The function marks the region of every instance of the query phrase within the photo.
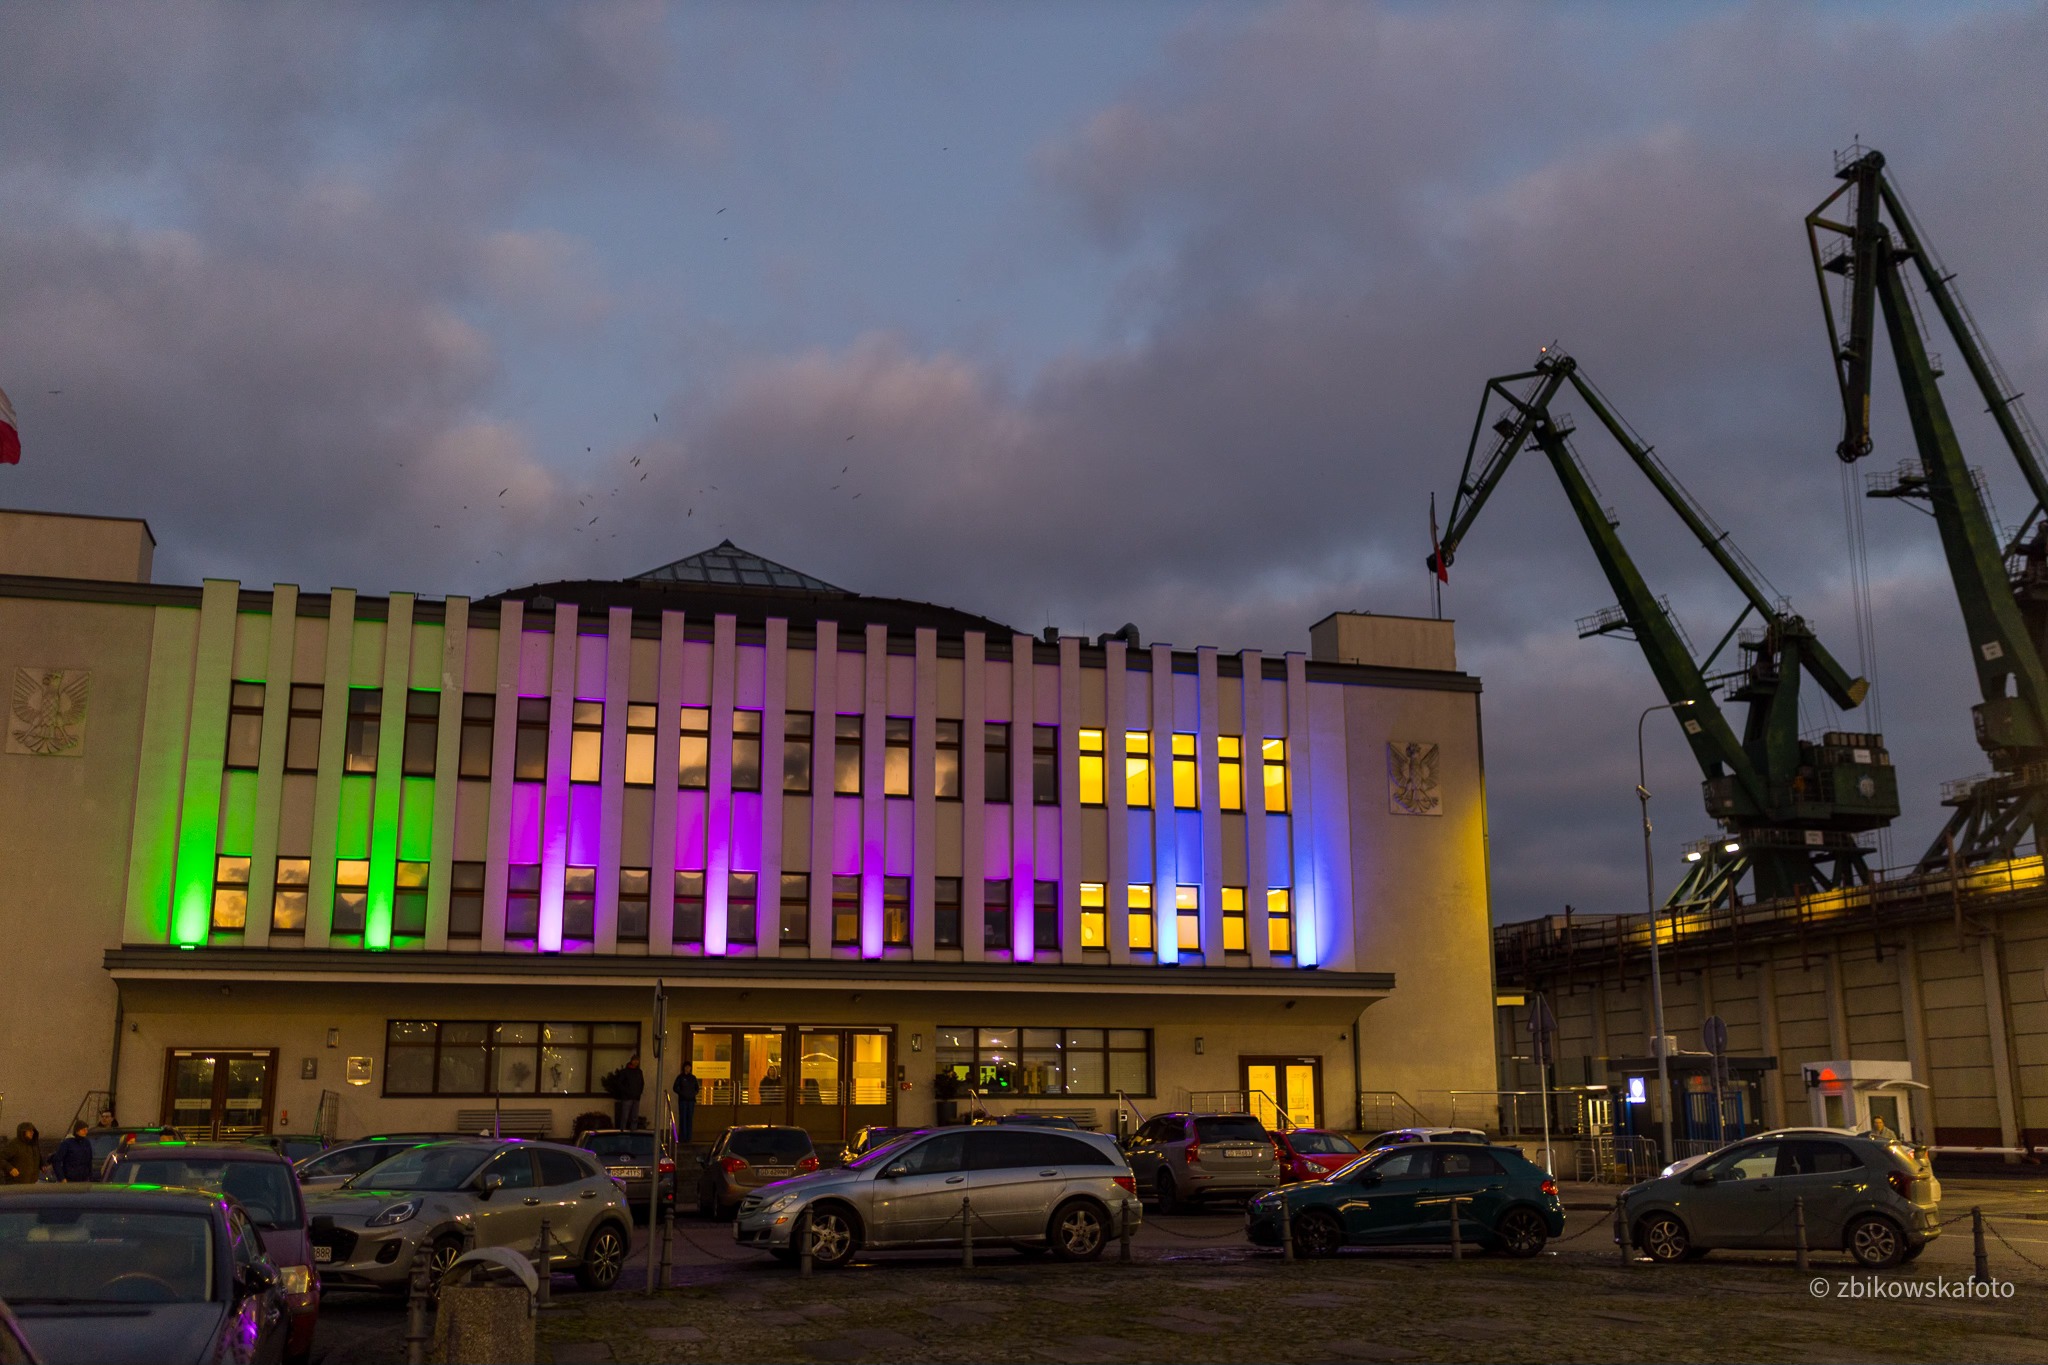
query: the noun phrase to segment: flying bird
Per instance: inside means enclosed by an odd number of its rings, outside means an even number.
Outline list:
[[[659,419],[658,412],[653,413],[654,421],[658,423]]]
[[[509,485],[506,489],[501,489],[499,496],[501,498],[505,496],[509,491]]]
[[[721,214],[726,211],[726,207],[721,207],[714,216]]]

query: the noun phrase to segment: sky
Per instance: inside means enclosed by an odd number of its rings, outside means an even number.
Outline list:
[[[1906,805],[1886,852],[1908,863],[1940,827],[1939,782],[1984,769],[1970,736],[1968,650],[1930,521],[1906,505],[1870,503],[1864,519],[1876,637],[1855,633],[1844,484],[1913,456],[1894,374],[1881,364],[1873,457],[1846,472],[1833,453],[1840,413],[1801,220],[1835,186],[1833,154],[1858,139],[1881,149],[2018,388],[2048,379],[2048,10],[2038,5],[877,3],[9,5],[0,23],[0,381],[19,410],[24,463],[0,471],[0,505],[147,517],[158,539],[157,577],[480,595],[546,579],[627,576],[727,539],[856,591],[941,601],[1028,629],[1096,633],[1134,621],[1147,643],[1294,650],[1330,610],[1429,614],[1428,499],[1448,511],[1484,382],[1562,345],[1851,667],[1871,673]],[[1465,539],[1444,598],[1464,668],[1482,677],[1495,917],[1637,910],[1644,900],[1631,722],[1660,696],[1634,645],[1577,638],[1574,621],[1613,600],[1546,464],[1525,456]],[[1612,446],[1586,432],[1577,444],[1648,578],[1702,647],[1722,634],[1741,602]],[[1677,727],[1653,716],[1648,745],[1661,893],[1677,877],[1679,843],[1711,833]],[[1964,441],[2009,523],[2028,505],[1960,372],[1947,383]],[[1839,718],[1809,689],[1807,727],[1878,728],[1868,711]]]

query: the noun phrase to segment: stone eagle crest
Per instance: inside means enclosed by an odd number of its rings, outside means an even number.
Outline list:
[[[88,671],[23,667],[15,670],[6,745],[8,753],[48,756],[80,756],[83,752],[91,675]]]
[[[1387,746],[1390,811],[1395,814],[1429,816],[1441,816],[1442,802],[1438,790],[1440,745],[1433,743],[1390,741]]]

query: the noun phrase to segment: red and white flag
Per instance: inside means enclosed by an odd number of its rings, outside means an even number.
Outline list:
[[[20,459],[21,446],[16,415],[4,391],[0,389],[0,464],[18,464]]]

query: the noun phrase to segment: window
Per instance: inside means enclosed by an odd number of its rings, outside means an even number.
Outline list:
[[[375,773],[381,726],[381,692],[375,689],[357,688],[349,691],[344,762],[344,772],[354,774]]]
[[[1183,953],[1201,951],[1199,896],[1199,888],[1191,886],[1177,886],[1175,892],[1178,949]]]
[[[1706,1173],[1711,1175],[1718,1181],[1765,1180],[1777,1174],[1779,1146],[1775,1141],[1736,1148],[1713,1163]]]
[[[1127,805],[1132,808],[1149,808],[1153,805],[1152,789],[1151,736],[1144,731],[1131,731],[1126,733],[1126,793]]]
[[[1105,802],[1104,733],[1101,729],[1085,729],[1078,730],[1079,766],[1079,803],[1084,806],[1102,806]]]
[[[1009,1027],[940,1025],[936,1031],[938,1067],[987,1096],[1056,1095],[1103,1098],[1118,1094],[1147,1095],[1151,1093],[1151,1031],[1144,1029]],[[970,1129],[976,1137],[1026,1130]]]
[[[986,802],[1005,803],[1010,802],[1009,738],[1010,728],[1007,723],[984,723],[984,798]]]
[[[562,934],[564,939],[591,941],[595,936],[596,868],[588,866],[570,866],[565,869],[564,883]]]
[[[861,879],[856,876],[834,876],[832,883],[833,905],[833,944],[842,946],[858,945],[860,941]]]
[[[602,1079],[640,1049],[640,1026],[631,1022],[521,1022],[389,1020],[383,1089],[386,1096],[524,1094],[580,1096],[602,1094]],[[529,1160],[525,1179],[532,1180]],[[527,1160],[525,1151],[511,1154]]]
[[[318,685],[295,685],[291,687],[289,696],[285,769],[294,772],[317,772],[321,736],[324,689]]]
[[[1261,743],[1264,766],[1265,810],[1269,813],[1286,813],[1289,809],[1289,781],[1287,765],[1287,741],[1283,739],[1266,739]]]
[[[1153,889],[1149,884],[1132,884],[1127,887],[1128,907],[1127,924],[1131,949],[1151,952],[1155,947]]]
[[[279,857],[277,863],[271,926],[273,933],[304,933],[306,923],[310,859],[302,857]]]
[[[458,776],[465,778],[488,779],[491,774],[494,740],[495,696],[487,693],[471,693],[463,695],[458,766]]]
[[[258,766],[266,685],[260,682],[234,682],[231,688],[225,766],[229,769],[253,769]]]
[[[785,713],[782,790],[788,793],[810,793],[812,786],[814,716],[807,712]]]
[[[1507,1173],[1489,1153],[1474,1151],[1436,1150],[1431,1153],[1434,1159],[1435,1177],[1441,1179],[1473,1179],[1499,1176]]]
[[[393,936],[423,937],[426,931],[428,888],[430,864],[426,862],[402,861],[396,863],[392,929]]]
[[[1080,914],[1080,944],[1085,949],[1107,949],[1105,888],[1103,884],[1083,882],[1079,886]]]
[[[1196,762],[1196,737],[1191,734],[1175,733],[1171,738],[1172,760],[1172,785],[1174,806],[1178,809],[1194,809],[1199,807],[1199,786]]]
[[[406,713],[403,736],[401,772],[409,776],[431,776],[435,774],[440,694],[434,691],[411,689],[406,692]]]
[[[627,723],[624,784],[634,786],[651,786],[654,779],[654,760],[658,707],[649,703],[629,703],[627,709]]]
[[[517,702],[514,765],[514,779],[524,781],[543,781],[546,776],[551,702],[547,697],[520,697]]]
[[[1230,953],[1244,953],[1248,951],[1247,938],[1245,888],[1225,886],[1220,889],[1224,952]]]
[[[1863,1170],[1863,1161],[1850,1149],[1833,1141],[1795,1140],[1782,1144],[1778,1175],[1820,1175]]]
[[[482,931],[485,877],[485,864],[479,861],[453,862],[450,871],[449,934],[450,938],[480,938]]]
[[[1269,951],[1274,954],[1291,954],[1294,950],[1293,908],[1291,902],[1291,891],[1287,888],[1274,888],[1267,891],[1267,902]]]
[[[678,942],[701,945],[704,937],[705,891],[705,873],[700,871],[678,871],[675,875],[674,937]]]
[[[984,951],[1007,951],[1013,947],[1012,936],[1010,883],[1008,879],[989,879],[985,881],[984,900],[983,941]]]
[[[709,739],[709,708],[683,707],[680,712],[680,740],[678,756],[678,786],[687,789],[705,789],[708,785]]]
[[[759,710],[736,710],[733,715],[731,791],[759,792],[761,787],[762,714]]]
[[[884,877],[883,882],[883,941],[886,946],[908,946],[910,942],[910,883],[907,877]]]
[[[579,701],[572,702],[570,780],[577,783],[599,783],[601,779],[604,704],[599,701]]]
[[[728,881],[727,916],[727,940],[729,944],[750,945],[757,943],[758,901],[758,874],[754,872],[731,872]]]
[[[1243,809],[1242,738],[1224,735],[1217,738],[1219,756],[1218,793],[1220,810],[1239,811]]]
[[[961,944],[961,903],[962,879],[955,877],[936,877],[934,881],[934,947],[959,948]]]
[[[1058,883],[1049,881],[1039,881],[1034,884],[1033,946],[1037,951],[1057,951],[1060,947],[1060,929]]]
[[[863,716],[840,715],[835,717],[834,774],[834,790],[836,794],[857,795],[861,792]]]
[[[508,865],[505,935],[509,939],[532,939],[538,937],[540,868],[537,864]]]
[[[649,869],[622,867],[619,874],[616,932],[617,942],[646,942],[649,935],[651,881]],[[651,754],[648,772],[651,778]]]
[[[884,777],[884,796],[906,797],[911,795],[911,767],[912,723],[911,719],[891,717],[885,720]]]
[[[357,935],[365,932],[369,863],[366,859],[346,859],[336,862],[336,885],[331,924],[332,933],[340,935]]]
[[[933,787],[935,798],[942,800],[959,800],[961,796],[961,755],[962,721],[941,719],[935,722],[935,738]]]
[[[539,1169],[539,1182],[542,1187],[559,1187],[586,1181],[586,1173],[581,1162],[568,1151],[556,1148],[535,1146],[530,1152]]]
[[[1059,801],[1057,726],[1033,725],[1032,730],[1033,758],[1033,801],[1039,805],[1057,805]]]
[[[782,873],[780,880],[780,941],[785,944],[807,944],[809,939],[809,911],[810,877],[804,873]]]
[[[246,928],[247,912],[247,896],[250,860],[245,856],[218,856],[216,860],[216,869],[210,927],[216,931],[240,932]]]

